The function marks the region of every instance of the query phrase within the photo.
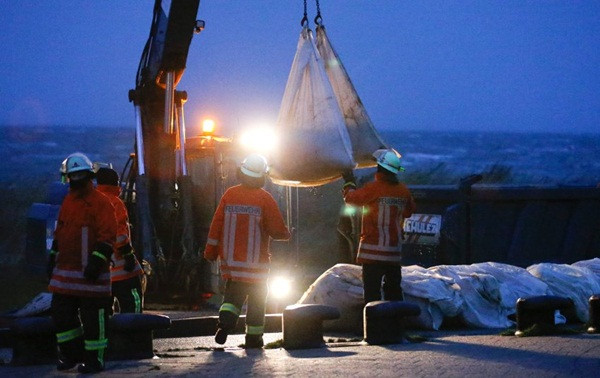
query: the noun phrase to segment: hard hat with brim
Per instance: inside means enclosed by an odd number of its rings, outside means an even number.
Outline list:
[[[262,155],[256,154],[251,154],[246,157],[242,163],[240,170],[242,173],[248,176],[258,178],[263,177],[268,174],[268,165],[266,159]]]
[[[392,173],[396,174],[405,169],[400,165],[400,161],[401,155],[396,151],[392,149],[387,150],[383,149],[374,152],[373,156],[376,160],[378,165]]]
[[[60,170],[61,174],[66,175],[70,175],[76,172],[85,171],[93,173],[94,172],[92,163],[90,159],[85,155],[81,153],[74,153],[70,155],[62,162]]]

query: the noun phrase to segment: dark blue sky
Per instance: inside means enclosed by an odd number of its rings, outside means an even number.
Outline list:
[[[413,129],[484,130],[560,132],[600,132],[600,1],[464,1],[320,0],[322,16],[330,38],[377,128],[405,130]],[[0,8],[2,58],[0,62],[0,125],[112,125],[134,127],[133,108],[127,98],[128,90],[134,88],[137,65],[149,32],[153,1],[79,0],[31,1],[2,1]],[[209,115],[230,130],[257,122],[275,122],[301,28],[299,24],[303,11],[303,0],[201,0],[198,18],[206,21],[206,29],[192,40],[187,69],[178,89],[187,91],[186,117],[189,127]],[[308,0],[310,20],[315,16],[315,1]]]

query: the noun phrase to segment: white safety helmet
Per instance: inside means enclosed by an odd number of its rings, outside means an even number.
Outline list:
[[[258,178],[263,177],[267,175],[269,170],[268,165],[266,158],[261,155],[257,154],[250,154],[244,159],[240,168],[241,172],[246,175],[252,177]]]
[[[70,155],[62,162],[60,170],[61,174],[68,175],[76,172],[87,171],[92,173],[94,172],[93,165],[90,159],[85,155],[81,153],[74,153]]]
[[[395,174],[399,173],[399,172],[404,170],[400,163],[401,156],[398,152],[393,149],[382,149],[375,151],[372,155],[375,159],[378,165],[387,170]]]

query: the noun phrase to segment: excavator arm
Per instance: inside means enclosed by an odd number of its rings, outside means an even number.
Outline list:
[[[132,237],[137,254],[151,265],[154,276],[150,289],[163,292],[171,292],[173,287],[181,287],[181,281],[190,282],[190,276],[203,276],[193,270],[202,265],[201,258],[198,254],[199,244],[194,234],[192,207],[192,188],[185,161],[185,128],[183,106],[187,98],[186,92],[175,90],[185,70],[188,53],[193,35],[203,29],[203,21],[196,21],[200,0],[175,0],[169,1],[155,0],[150,33],[142,54],[136,76],[136,88],[129,91],[129,100],[134,104],[136,117],[135,153],[131,155],[132,162],[130,171],[126,178],[125,200],[129,207],[132,226]]]

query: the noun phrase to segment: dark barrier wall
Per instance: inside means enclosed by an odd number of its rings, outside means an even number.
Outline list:
[[[425,186],[412,186],[412,191],[418,204],[418,213],[443,214],[441,244],[429,250],[430,256],[420,255],[422,265],[453,264],[463,264],[492,261],[525,267],[538,262],[571,263],[600,256],[600,189],[591,187],[519,187],[474,185],[469,192],[455,187]],[[412,252],[418,260],[420,254]]]

